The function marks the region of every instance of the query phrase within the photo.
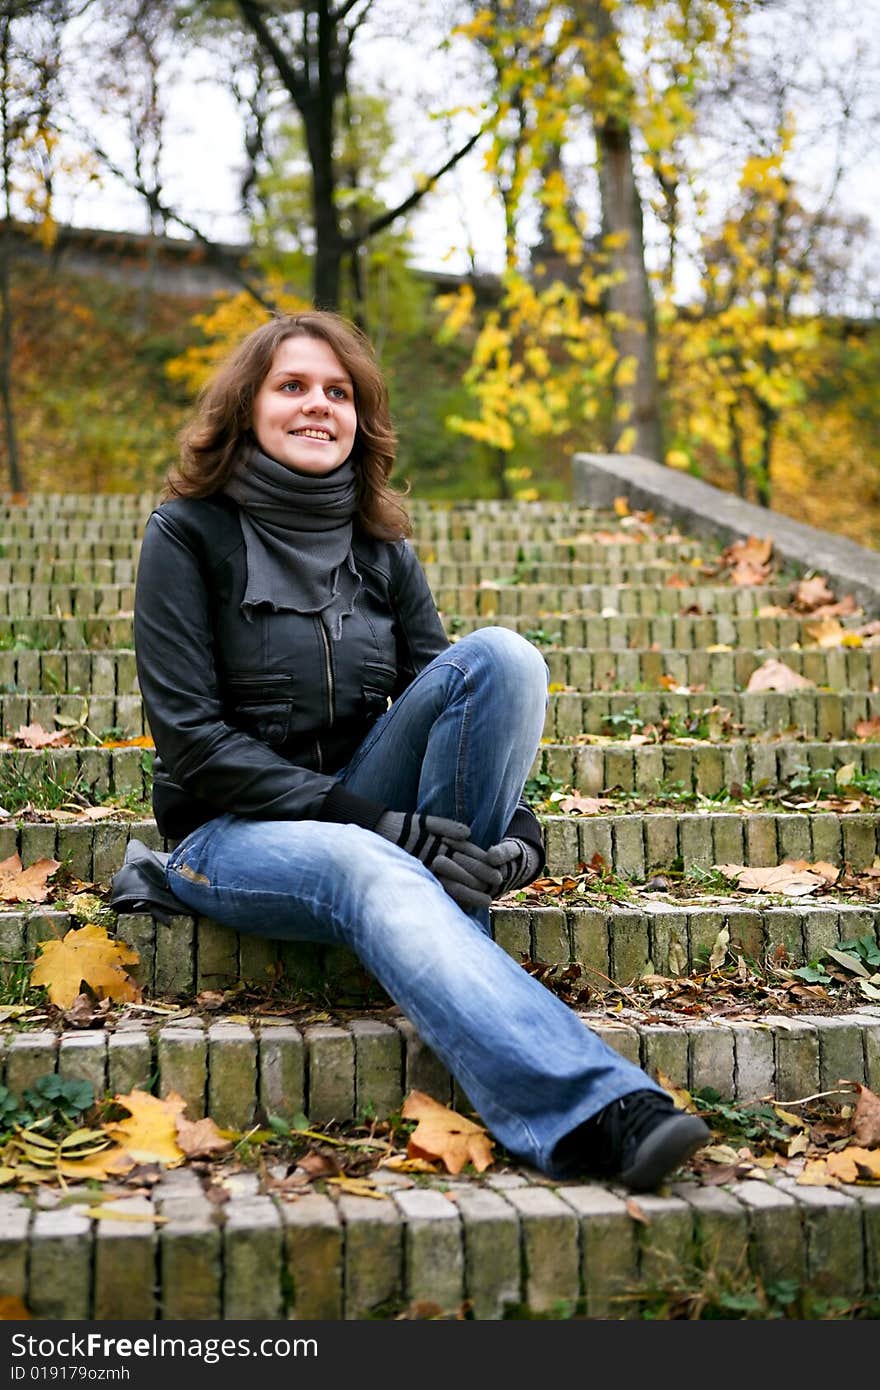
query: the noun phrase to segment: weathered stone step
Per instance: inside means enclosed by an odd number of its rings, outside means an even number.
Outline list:
[[[219,1206],[206,1198],[195,1174],[184,1169],[167,1171],[149,1197],[125,1196],[122,1209],[148,1217],[155,1211],[165,1222],[93,1220],[82,1213],[96,1195],[82,1192],[82,1206],[35,1204],[15,1194],[1,1194],[2,1246],[8,1293],[23,1298],[35,1320],[323,1320],[332,1321],[419,1316],[427,1304],[446,1317],[634,1319],[666,1316],[684,1289],[698,1299],[705,1274],[752,1295],[756,1284],[771,1291],[781,1283],[819,1299],[872,1300],[880,1282],[880,1191],[861,1185],[833,1189],[798,1186],[789,1180],[733,1182],[722,1189],[679,1180],[664,1195],[639,1195],[640,1220],[633,1220],[624,1191],[599,1183],[544,1184],[529,1171],[505,1170],[479,1179],[426,1177],[419,1181],[388,1173],[376,1175],[388,1195],[383,1201],[345,1193],[314,1193],[289,1201],[260,1192],[256,1175],[240,1174],[227,1179],[228,1201]]]
[[[838,692],[875,692],[880,686],[880,648],[811,648],[806,650],[767,648],[741,648],[733,651],[624,649],[614,650],[587,649],[576,627],[588,619],[548,619],[543,630],[528,629],[529,619],[508,619],[499,624],[529,631],[548,663],[551,683],[572,688],[575,692],[618,689],[629,692],[628,698],[638,702],[644,689],[680,688],[700,695],[707,705],[713,702],[713,690],[743,691],[755,670],[769,660],[779,661],[817,686]],[[456,631],[461,633],[489,624],[493,619],[461,619]],[[559,734],[575,730],[556,727]],[[564,629],[571,635],[571,640],[565,640]]]
[[[627,743],[573,746],[564,744],[545,744],[540,753],[540,773],[591,796],[615,788],[647,797],[667,790],[697,793],[710,798],[737,786],[759,795],[788,787],[791,781],[812,772],[832,772],[851,765],[857,773],[880,772],[880,743],[836,742],[751,742],[741,738],[722,743]],[[820,783],[827,793],[837,791],[832,779]]]
[[[671,585],[639,578],[626,583],[608,583],[596,578],[597,567],[579,564],[535,564],[514,578],[505,575],[502,567],[476,563],[467,565],[426,565],[425,571],[433,591],[478,593],[495,588],[504,593],[524,592],[526,604],[537,595],[549,603],[559,598],[556,608],[563,609],[571,603],[580,610],[605,616],[631,615],[652,616],[664,614],[678,617],[694,607],[708,613],[756,617],[763,606],[785,607],[791,599],[792,585],[769,585],[744,588],[720,584],[689,582]]]
[[[846,766],[858,773],[880,772],[880,743],[783,741],[758,743],[738,738],[727,742],[689,742],[588,744],[544,743],[530,771],[530,779],[549,778],[548,791],[553,783],[593,796],[616,789],[639,797],[676,796],[691,793],[710,798],[727,793],[735,797],[784,795],[794,781],[805,782],[810,773],[833,773]],[[55,785],[88,794],[149,800],[152,786],[152,748],[90,746],[0,750],[0,777],[5,786],[20,780],[36,787],[41,777]],[[54,709],[67,711],[69,718],[83,714],[81,697],[0,697],[0,714],[10,721],[6,733],[13,733],[23,724],[35,722],[51,730]],[[97,696],[88,702],[87,725],[95,732],[114,728],[114,736],[147,737],[139,732],[128,734],[115,723],[122,716],[131,731],[137,728],[143,716],[138,696],[104,700]],[[837,790],[831,778],[814,784],[826,793]]]
[[[54,583],[35,581],[28,583],[3,585],[0,589],[0,616],[43,616],[60,613],[65,616],[92,616],[98,614],[117,615],[122,612],[132,612],[134,603],[134,583],[124,584]]]
[[[880,816],[876,813],[839,814],[827,812],[682,812],[665,810],[622,814],[605,812],[597,816],[542,816],[547,856],[547,873],[566,874],[577,861],[589,864],[597,852],[618,876],[642,882],[652,870],[680,862],[686,874],[726,862],[766,868],[788,860],[822,861],[859,870],[873,866],[880,847]]]
[[[97,1097],[153,1087],[160,1096],[175,1090],[185,1101],[190,1119],[210,1115],[220,1127],[244,1131],[274,1115],[289,1121],[305,1112],[314,1125],[359,1119],[366,1113],[383,1119],[399,1110],[406,1093],[416,1088],[461,1111],[473,1109],[467,1097],[403,1016],[388,1010],[338,1022],[296,1022],[281,1011],[272,1023],[244,1017],[211,1021],[182,1009],[180,1017],[157,1022],[154,1016],[129,1017],[115,1031],[78,1029],[60,1033],[48,1028],[14,1032],[3,1025],[3,1084],[17,1096],[46,1073],[91,1081]],[[612,1021],[603,1013],[578,1012],[583,1022],[620,1053],[652,1075],[663,1074],[675,1086],[697,1091],[711,1087],[727,1100],[749,1101],[764,1097],[793,1101],[822,1091],[845,1097],[844,1080],[880,1089],[880,1010],[873,1007],[839,1015],[767,1016],[759,1020],[708,1016],[696,1021]]]
[[[116,562],[136,562],[140,551],[141,537],[118,540],[93,540],[71,539],[53,535],[51,539],[11,538],[8,532],[3,532],[0,541],[0,558],[15,563],[25,562],[34,565],[50,564],[56,561],[73,563]]]
[[[740,953],[760,970],[782,952],[792,968],[820,960],[826,950],[868,934],[880,942],[880,911],[876,904],[791,899],[783,906],[767,895],[711,896],[681,901],[661,892],[616,902],[591,894],[580,900],[571,896],[556,906],[494,904],[489,918],[493,937],[514,960],[531,959],[553,967],[581,966],[585,983],[604,989],[610,983],[627,986],[645,974],[676,975],[706,969],[720,932],[728,931],[731,959]],[[111,931],[137,949],[141,963],[132,972],[151,998],[187,998],[201,991],[231,988],[241,981],[263,986],[279,973],[288,988],[321,998],[375,1004],[384,997],[350,951],[301,943],[287,943],[236,931],[209,920],[182,915],[169,927],[146,915],[111,915]],[[0,913],[0,955],[6,962],[32,960],[41,941],[58,939],[78,923],[66,910],[36,907],[30,912],[16,910]]]
[[[58,560],[22,560],[0,559],[0,586],[44,584],[53,585],[130,585],[134,583],[136,567],[134,560],[96,560],[92,561]]]
[[[857,724],[880,716],[880,691],[863,689],[843,692],[805,688],[791,692],[736,692],[729,689],[701,690],[691,694],[673,690],[606,691],[552,690],[549,697],[544,737],[564,742],[585,734],[626,736],[669,719],[682,728],[697,727],[713,707],[729,712],[733,726],[740,725],[742,734],[772,735],[791,730],[793,737],[821,741],[854,737]],[[147,732],[132,651],[64,652],[0,651],[0,701],[0,730],[7,738],[22,725],[37,722],[51,732],[55,715],[82,720],[97,735],[116,728],[119,737],[138,737]],[[545,651],[553,680],[560,676],[585,675],[581,653]]]
[[[876,813],[695,811],[653,810],[626,813],[604,812],[600,815],[541,815],[547,854],[547,873],[571,873],[579,862],[590,863],[597,852],[615,874],[638,883],[654,870],[680,863],[686,873],[707,869],[720,862],[766,867],[791,859],[822,861],[859,870],[873,866],[880,850],[880,816]],[[20,822],[12,818],[0,824],[0,850],[4,859],[17,851],[26,865],[46,856],[68,862],[77,877],[106,883],[119,865],[130,835],[156,845],[157,834],[153,821],[108,819],[61,824]]]

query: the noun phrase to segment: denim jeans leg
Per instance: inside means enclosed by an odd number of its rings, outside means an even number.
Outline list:
[[[468,634],[432,660],[372,728],[339,777],[347,789],[401,811],[415,811],[453,818],[469,824],[474,842],[486,848],[504,836],[541,740],[548,696],[548,666],[536,648],[512,630],[493,625]]]
[[[169,862],[169,886],[194,911],[238,930],[282,938],[334,943],[352,948],[460,1084],[489,1129],[508,1150],[549,1173],[564,1175],[552,1156],[559,1141],[611,1101],[634,1090],[660,1087],[594,1035],[568,1007],[525,971],[454,904],[431,873],[416,859],[362,827],[313,821],[257,822],[226,815],[198,828],[177,847]]]

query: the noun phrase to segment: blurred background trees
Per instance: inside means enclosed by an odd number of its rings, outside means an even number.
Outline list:
[[[877,142],[877,1],[856,8],[837,0],[439,0],[415,7],[383,0],[0,0],[0,138],[3,150],[3,232],[0,241],[0,388],[8,487],[154,488],[160,482],[196,389],[233,342],[272,311],[313,303],[339,308],[370,332],[388,372],[401,443],[400,470],[423,496],[568,496],[568,461],[575,450],[641,453],[870,544],[880,541],[880,433],[877,233],[857,173]],[[234,191],[236,237],[224,239],[208,197],[192,198],[199,157],[181,157],[179,103],[222,91],[239,132],[224,153]],[[60,187],[67,222],[84,226],[94,188],[130,190],[132,212],[125,270],[85,273],[56,234]],[[218,291],[172,282],[163,266],[181,244],[221,278]],[[448,252],[427,266],[419,243],[458,207]]]

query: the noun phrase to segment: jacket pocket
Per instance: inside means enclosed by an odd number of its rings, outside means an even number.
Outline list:
[[[286,674],[243,673],[230,675],[226,682],[230,721],[236,727],[270,745],[279,746],[285,743],[290,735],[293,703],[293,676]]]
[[[362,705],[365,718],[372,723],[387,711],[397,672],[390,666],[374,661],[365,661],[363,665],[362,686]]]

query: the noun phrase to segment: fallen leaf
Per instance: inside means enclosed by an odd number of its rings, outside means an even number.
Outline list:
[[[84,980],[94,994],[125,1002],[140,1002],[142,992],[122,967],[140,962],[138,952],[124,943],[110,939],[105,928],[92,924],[69,929],[63,939],[39,943],[40,956],[31,973],[31,985],[47,985],[50,1001],[62,1008],[70,1008],[80,991],[81,984]]]
[[[154,741],[151,735],[145,735],[124,739],[103,741],[99,746],[106,748],[122,748],[129,747],[154,748]]]
[[[650,1218],[648,1218],[643,1209],[635,1198],[629,1197],[625,1202],[625,1206],[628,1213],[633,1220],[637,1221],[646,1226],[650,1225]]]
[[[104,1128],[109,1137],[123,1149],[129,1168],[136,1163],[161,1163],[167,1167],[178,1167],[184,1160],[185,1154],[177,1142],[177,1123],[187,1104],[180,1095],[173,1091],[161,1099],[141,1090],[136,1089],[125,1095],[117,1095],[112,1098],[115,1103],[130,1111],[130,1118],[106,1124]]]
[[[112,1201],[98,1205],[86,1207],[76,1205],[74,1209],[78,1214],[95,1219],[108,1219],[121,1222],[163,1224],[170,1219],[155,1212],[138,1212],[114,1209]]]
[[[27,901],[44,902],[51,891],[47,883],[48,878],[60,867],[60,861],[46,858],[37,861],[26,869],[22,869],[20,856],[16,853],[0,863],[0,900],[14,902]]]
[[[837,618],[821,618],[823,619],[805,625],[805,630],[812,641],[822,648],[834,648],[840,646],[845,630]]]
[[[624,517],[630,515],[630,508],[627,496],[619,496],[614,499],[613,505],[615,513],[620,517]]]
[[[176,1142],[187,1158],[206,1157],[218,1153],[226,1152],[232,1148],[232,1141],[222,1134],[211,1117],[205,1117],[193,1122],[181,1115],[176,1120]]]
[[[747,692],[774,691],[787,691],[803,688],[814,688],[814,683],[793,670],[777,659],[771,657],[753,672],[746,686]]]
[[[830,604],[834,602],[834,593],[828,586],[824,577],[818,575],[810,578],[801,580],[797,585],[792,600],[792,605],[799,611],[805,613],[810,612],[824,604]]]
[[[381,1160],[379,1166],[393,1171],[407,1173],[417,1172],[424,1173],[437,1173],[441,1171],[439,1163],[421,1158],[410,1158],[402,1154],[394,1154]]]
[[[441,1160],[449,1173],[458,1174],[468,1161],[481,1173],[493,1163],[493,1141],[484,1127],[464,1117],[418,1090],[414,1090],[406,1097],[401,1112],[403,1119],[418,1119],[418,1125],[410,1137],[407,1148],[408,1156]]]
[[[72,741],[69,733],[65,730],[47,731],[38,722],[33,724],[20,726],[15,732],[14,738],[28,748],[37,749],[52,746],[70,745]]]
[[[339,1175],[342,1170],[341,1165],[337,1157],[331,1153],[322,1153],[312,1150],[297,1161],[297,1168],[303,1171],[310,1179],[332,1175]]]
[[[844,1183],[854,1183],[861,1180],[880,1181],[880,1153],[875,1149],[855,1146],[851,1146],[830,1155],[824,1160],[830,1176]]]
[[[328,1183],[336,1186],[342,1191],[351,1195],[360,1196],[381,1200],[389,1200],[388,1194],[379,1189],[367,1179],[361,1178],[350,1178],[344,1175],[327,1178]]]
[[[859,1144],[866,1148],[880,1147],[880,1098],[866,1086],[857,1083],[858,1097],[853,1118],[853,1134]]]
[[[827,880],[824,875],[813,872],[787,861],[777,867],[755,868],[730,864],[713,866],[726,877],[736,881],[737,887],[744,890],[779,894],[797,897],[806,896],[825,884]]]
[[[862,739],[870,739],[880,736],[880,717],[874,716],[869,719],[861,720],[856,723],[854,732],[857,738]]]
[[[30,1320],[32,1315],[20,1297],[9,1295],[0,1295],[0,1320],[8,1320],[12,1321],[23,1320]]]
[[[709,970],[720,970],[727,958],[727,949],[730,944],[730,932],[723,926],[715,939],[712,948],[712,953],[709,958]]]
[[[607,809],[613,808],[615,803],[609,799],[586,796],[576,791],[574,794],[564,797],[555,803],[563,813],[578,813],[586,815],[593,815]]]

